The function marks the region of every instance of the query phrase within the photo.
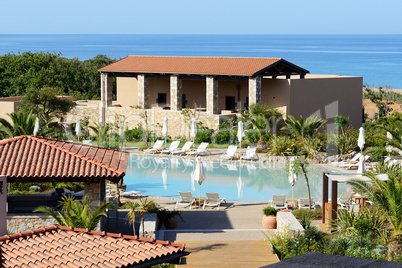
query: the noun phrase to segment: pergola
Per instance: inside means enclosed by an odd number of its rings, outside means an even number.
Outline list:
[[[322,217],[322,223],[325,224],[326,214],[326,206],[329,204],[331,205],[330,209],[330,213],[328,219],[333,220],[337,220],[337,212],[338,206],[337,202],[338,196],[338,183],[347,183],[351,179],[355,179],[360,180],[366,182],[370,182],[372,181],[369,177],[357,174],[335,174],[323,173],[323,189],[322,202],[323,206]],[[387,181],[388,179],[387,174],[379,174],[375,176],[382,181]],[[329,187],[329,180],[331,180],[331,203],[328,204]]]
[[[206,112],[209,114],[217,114],[218,106],[218,81],[248,81],[249,96],[249,104],[257,103],[261,103],[261,81],[262,77],[270,77],[274,79],[280,76],[290,79],[291,75],[299,75],[302,80],[309,71],[280,58],[252,58],[230,57],[174,57],[152,56],[130,56],[104,67],[98,70],[101,74],[101,121],[105,123],[105,108],[112,106],[112,77],[132,77],[138,79],[138,105],[143,106],[143,108],[148,109],[150,105],[148,84],[146,79],[153,78],[170,79],[170,109],[174,111],[181,110],[182,103],[182,98],[181,94],[182,88],[182,80],[202,80],[206,81]]]

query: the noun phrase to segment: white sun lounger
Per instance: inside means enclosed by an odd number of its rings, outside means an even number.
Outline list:
[[[164,141],[162,140],[157,140],[153,146],[149,148],[144,150],[144,153],[155,153],[157,148],[162,148]]]
[[[357,162],[346,163],[348,164],[343,164],[339,165],[339,167],[349,169],[353,167],[358,167],[359,165],[359,161],[355,161]],[[364,161],[367,161],[370,157],[370,155],[365,155],[364,157]]]
[[[307,198],[300,198],[298,201],[298,208],[300,209],[304,208],[302,209],[309,209],[309,199]],[[315,209],[316,207],[315,203],[312,197],[311,202],[311,209]]]
[[[252,160],[256,159],[258,160],[259,158],[257,154],[256,155],[256,151],[257,147],[255,146],[248,146],[248,147],[245,154],[242,155],[240,159],[243,160]]]
[[[198,148],[194,151],[188,152],[185,153],[188,155],[192,155],[199,156],[197,155],[207,153],[211,154],[211,152],[206,149],[209,144],[210,143],[204,142],[200,144]]]
[[[338,205],[340,205],[342,209],[350,207],[353,204],[355,204],[352,199],[352,196],[355,194],[352,192],[345,192],[343,193],[342,193],[340,197],[339,197],[337,201]]]
[[[361,153],[357,153],[352,159],[348,160],[341,161],[337,162],[332,162],[331,164],[338,166],[352,163],[358,162],[359,159],[361,155]]]
[[[218,193],[212,192],[206,192],[207,198],[204,203],[203,208],[204,210],[205,208],[205,206],[217,206],[217,210],[219,210],[220,204],[223,202],[227,203],[226,202],[226,198],[220,198]]]
[[[190,205],[190,209],[192,208],[192,204],[196,201],[195,200],[192,195],[191,192],[187,192],[179,191],[180,197],[180,198],[176,203],[175,209],[179,205]]]
[[[175,150],[177,149],[180,143],[180,141],[173,141],[170,145],[168,149],[165,149],[161,151],[161,155],[164,154],[170,154]]]
[[[190,150],[192,145],[193,145],[193,142],[187,141],[183,146],[182,148],[177,148],[171,152],[172,155],[176,154],[180,154],[180,155],[184,154],[187,150]]]
[[[269,201],[269,205],[274,208],[279,209],[287,209],[288,207],[287,203],[286,202],[286,195],[273,195],[273,199]]]
[[[237,146],[231,145],[227,148],[227,151],[222,155],[220,156],[221,160],[226,158],[229,159],[233,159],[235,152],[236,154]]]

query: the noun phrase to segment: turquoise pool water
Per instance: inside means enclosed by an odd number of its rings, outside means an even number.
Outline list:
[[[232,161],[226,161],[222,162],[216,161],[204,160],[203,162],[206,175],[206,179],[201,186],[201,196],[205,196],[205,192],[218,192],[220,196],[232,201],[267,201],[272,199],[273,194],[286,194],[287,198],[291,198],[292,194],[292,186],[289,184],[284,165],[273,166],[269,164]],[[179,198],[178,191],[191,191],[195,197],[199,195],[199,185],[191,179],[191,175],[194,170],[195,166],[194,158],[177,158],[153,156],[147,156],[131,155],[124,180],[127,185],[127,191],[132,190],[141,191],[144,195]],[[308,174],[312,197],[317,200],[322,198],[322,178],[323,172],[330,172],[331,170],[322,165],[309,165]],[[300,174],[296,183],[293,188],[294,198],[308,197],[306,183],[304,177]],[[346,183],[339,186],[339,192],[346,190]]]

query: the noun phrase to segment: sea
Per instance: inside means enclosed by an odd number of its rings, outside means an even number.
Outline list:
[[[67,58],[77,58],[81,60],[88,60],[100,54],[116,59],[124,58],[129,55],[187,56],[257,57],[277,57],[282,58],[308,70],[313,74],[332,74],[350,76],[362,76],[365,84],[371,87],[383,87],[397,89],[402,89],[402,35],[163,35],[159,34],[147,35],[74,35],[0,35],[0,56],[7,53],[40,52],[56,52]]]

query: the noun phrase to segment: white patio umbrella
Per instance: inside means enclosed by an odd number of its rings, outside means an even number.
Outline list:
[[[365,131],[363,127],[360,127],[359,130],[358,145],[361,150],[362,153],[365,143]]]
[[[292,187],[292,206],[294,209],[294,204],[293,187],[294,185],[297,181],[297,174],[294,173],[292,169],[293,169],[295,157],[293,156],[292,156],[289,161],[289,176],[288,180]]]
[[[165,168],[162,172],[162,177],[164,188],[165,189],[169,188],[168,187],[168,178],[166,169]]]
[[[197,126],[195,118],[192,118],[190,131],[190,135],[193,139],[193,150],[194,148],[194,143],[197,132]]]
[[[165,117],[164,118],[162,129],[162,134],[165,138],[165,147],[166,145],[166,141],[168,133],[168,119],[169,118]]]
[[[38,133],[40,126],[39,127],[40,122],[38,117],[36,117],[35,122],[33,133],[33,134],[35,137]]]
[[[78,138],[78,143],[79,141],[79,139],[82,134],[80,122],[80,118],[78,117],[77,116],[76,121],[75,131]]]
[[[390,157],[390,155],[391,151],[392,153],[393,147],[388,145],[386,146],[386,150],[389,154]],[[392,141],[393,137],[391,133],[387,131],[387,139],[388,141]]]
[[[194,173],[193,174],[193,180],[199,184],[199,200],[200,201],[201,192],[201,185],[203,181],[204,181],[206,177],[205,176],[204,168],[203,166],[202,159],[199,155],[196,160],[196,164]],[[201,203],[199,202],[199,204]]]
[[[242,140],[245,135],[243,127],[243,122],[239,121],[238,123],[238,127],[237,136],[239,143],[239,153],[241,150],[241,146]]]

